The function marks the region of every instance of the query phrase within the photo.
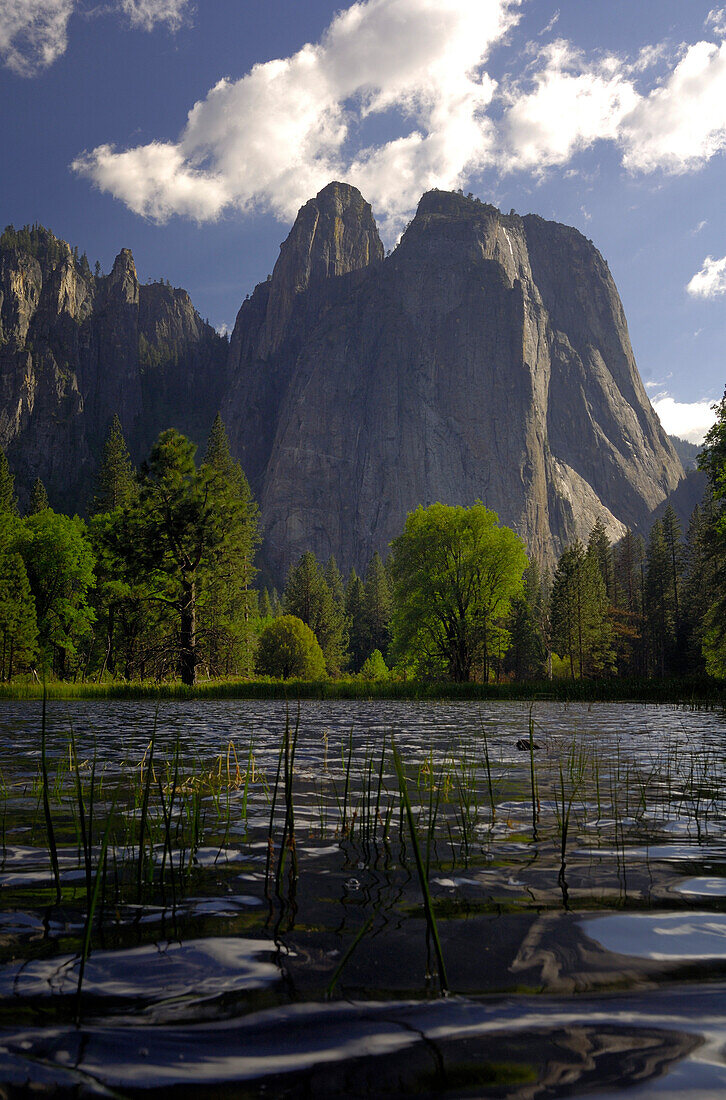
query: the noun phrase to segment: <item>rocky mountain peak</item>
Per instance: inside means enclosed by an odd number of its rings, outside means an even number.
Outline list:
[[[123,248],[116,257],[110,274],[107,279],[107,293],[128,303],[138,303],[139,297],[139,284],[133,256],[131,250],[127,248]]]
[[[301,208],[290,233],[283,244],[271,278],[265,322],[260,340],[260,352],[264,358],[276,350],[292,313],[297,296],[326,280],[366,268],[383,260],[384,251],[370,207],[356,187],[343,183],[331,182]]]

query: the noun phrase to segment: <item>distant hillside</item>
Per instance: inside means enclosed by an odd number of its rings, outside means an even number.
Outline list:
[[[697,469],[696,460],[702,449],[702,445],[694,444],[670,434],[669,438],[683,466],[685,471]]]

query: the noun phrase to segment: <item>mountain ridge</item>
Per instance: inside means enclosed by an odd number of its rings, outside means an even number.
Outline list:
[[[141,458],[158,431],[171,423],[201,442],[220,406],[236,453],[261,503],[268,573],[279,583],[303,549],[359,569],[400,531],[408,509],[437,500],[468,504],[479,498],[522,534],[534,554],[550,565],[568,540],[585,536],[598,516],[614,539],[628,526],[640,528],[683,479],[683,469],[645,394],[632,354],[624,311],[605,259],[578,230],[532,215],[506,214],[455,192],[428,191],[395,250],[386,257],[370,206],[355,187],[334,181],[301,208],[271,274],[242,304],[228,345],[200,318],[186,293],[162,283],[139,285],[132,254],[123,248],[107,276],[92,275],[87,263],[55,238],[27,249],[0,241],[0,442],[20,477],[21,496],[40,475],[58,506],[76,507],[88,489],[110,417],[118,412],[135,459]]]

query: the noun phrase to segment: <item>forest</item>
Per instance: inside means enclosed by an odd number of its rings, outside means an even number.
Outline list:
[[[19,514],[11,468],[0,450],[0,679],[154,682],[268,678],[480,682],[726,676],[726,395],[697,462],[708,478],[707,494],[683,532],[671,505],[653,523],[646,538],[629,530],[614,546],[598,519],[585,543],[577,541],[565,548],[551,573],[527,556],[523,541],[479,501],[467,508],[434,504],[411,512],[385,560],[376,553],[360,577],[352,568],[345,577],[333,557],[323,563],[307,552],[290,570],[283,592],[264,584],[255,563],[261,542],[259,512],[243,470],[231,455],[224,424],[217,415],[201,463],[194,444],[173,428],[161,433],[145,462],[135,471],[117,417],[110,425],[86,519],[54,512],[40,480],[35,483],[26,516]]]

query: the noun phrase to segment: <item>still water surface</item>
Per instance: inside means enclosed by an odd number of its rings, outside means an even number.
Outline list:
[[[277,702],[49,703],[47,743],[49,805],[58,853],[59,904],[42,799],[39,703],[3,703],[0,712],[0,1097],[40,1088],[50,1095],[381,1096],[540,1096],[603,1095],[716,1097],[726,1094],[726,880],[725,713],[663,706],[534,704],[531,754],[528,703],[306,702],[289,710]],[[393,764],[392,738],[400,750],[445,967],[438,964],[412,841]],[[288,766],[279,754],[287,723],[290,734]],[[68,743],[72,726],[77,746],[78,775]],[[95,897],[92,927],[87,927],[88,897]]]

